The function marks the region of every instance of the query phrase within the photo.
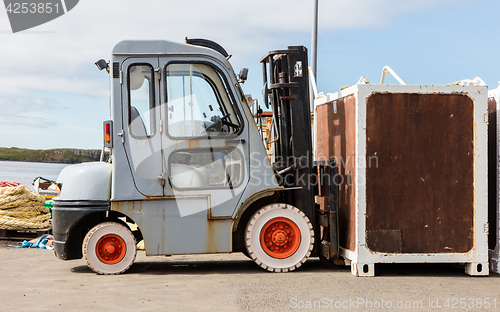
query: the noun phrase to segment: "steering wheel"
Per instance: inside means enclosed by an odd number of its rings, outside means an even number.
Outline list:
[[[235,128],[235,129],[240,127],[239,126],[230,122],[229,122],[225,120],[231,116],[231,114],[229,113],[221,117],[217,116],[215,116],[211,117],[212,124],[206,127],[205,131],[207,132],[211,131],[220,132],[222,131],[222,124]]]
[[[226,119],[232,115],[229,113],[227,114],[221,118],[222,123],[225,125],[235,128],[235,129],[239,128],[239,125],[237,125],[233,123],[229,122],[224,119]]]

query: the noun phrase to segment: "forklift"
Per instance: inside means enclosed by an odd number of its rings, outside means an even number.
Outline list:
[[[272,109],[275,141],[273,162],[269,158],[250,107],[251,102],[240,87],[246,79],[247,68],[236,75],[229,61],[230,55],[214,41],[186,38],[186,42],[181,44],[165,41],[122,41],[114,46],[110,63],[100,59],[96,64],[100,70],[106,69],[110,76],[110,120],[103,123],[104,145],[111,153],[109,162],[86,163],[65,167],[57,181],[63,185],[60,196],[53,199],[53,226],[55,255],[61,260],[84,259],[88,266],[98,274],[119,274],[125,272],[135,261],[138,242],[143,241],[146,256],[243,252],[263,269],[273,272],[288,272],[297,269],[311,256],[334,261],[339,255],[337,209],[338,188],[333,181],[338,167],[334,161],[313,162],[307,50],[304,46],[292,46],[285,50],[271,51],[261,59],[266,107]]]

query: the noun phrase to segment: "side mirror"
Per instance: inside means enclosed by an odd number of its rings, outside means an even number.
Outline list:
[[[244,83],[247,79],[248,75],[248,68],[242,68],[240,71],[238,76],[239,76],[240,83]]]
[[[109,73],[109,68],[108,64],[104,59],[100,59],[100,60],[95,63],[95,64],[100,71],[103,71],[101,70],[106,69]]]

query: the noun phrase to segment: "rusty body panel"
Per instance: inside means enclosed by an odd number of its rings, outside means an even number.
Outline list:
[[[318,107],[318,112],[316,158],[318,160],[336,160],[339,165],[339,174],[336,178],[336,181],[339,185],[339,208],[338,212],[339,224],[339,242],[341,247],[351,250],[355,249],[356,232],[355,219],[355,194],[356,182],[352,177],[356,175],[355,160],[355,125],[356,120],[355,97],[352,95]]]
[[[374,276],[374,263],[439,262],[466,263],[466,272],[471,275],[487,275],[489,265],[487,259],[487,201],[488,197],[487,160],[487,88],[482,86],[378,85],[361,83],[338,92],[318,97],[315,102],[316,115],[315,136],[315,160],[335,159],[339,165],[339,174],[334,180],[339,186],[339,227],[340,253],[351,266],[352,273],[357,276]]]
[[[316,140],[315,149],[316,155],[315,159],[321,161],[329,160],[334,155],[333,148],[334,142],[332,134],[334,125],[333,102],[328,102],[328,103],[321,105],[317,107],[315,115],[317,128],[316,131]]]
[[[111,203],[111,210],[117,211],[131,218],[142,232],[147,256],[156,255],[193,254],[231,252],[231,236],[232,218],[208,218],[210,211],[206,210],[186,216],[180,216],[179,207],[183,201],[190,205],[200,205],[208,207],[208,197],[188,197],[184,198],[178,196],[174,198],[158,199],[143,201],[115,201]]]
[[[473,140],[473,100],[465,95],[443,94],[409,94],[375,93],[367,99],[366,184],[366,229],[373,238],[379,238],[377,245],[368,240],[368,249],[378,252],[406,252],[411,253],[468,252],[473,246]],[[399,231],[399,236],[387,236],[387,231]],[[377,157],[377,163],[369,164],[369,157]]]

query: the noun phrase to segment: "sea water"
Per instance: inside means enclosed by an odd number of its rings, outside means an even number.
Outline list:
[[[32,184],[34,179],[40,176],[47,179],[56,180],[59,174],[68,164],[43,163],[33,162],[5,161],[0,161],[0,181],[19,182],[27,186],[32,190],[33,190]]]

